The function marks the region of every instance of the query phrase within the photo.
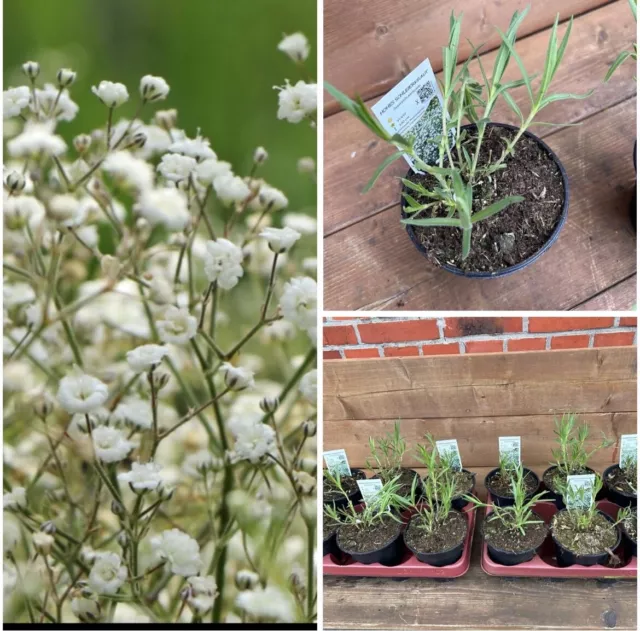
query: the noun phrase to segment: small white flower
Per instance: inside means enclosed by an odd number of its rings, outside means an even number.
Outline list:
[[[132,155],[129,151],[122,151],[111,152],[103,162],[101,169],[108,173],[118,181],[123,182],[135,188],[138,192],[143,193],[148,191],[153,188],[154,175],[152,166],[145,161]]]
[[[307,400],[313,405],[317,405],[317,369],[313,369],[305,374],[301,379],[299,386],[300,390]]]
[[[212,184],[217,178],[232,175],[231,165],[227,162],[217,160],[212,158],[205,160],[197,165],[196,170],[196,179],[202,184],[207,186]]]
[[[243,179],[228,173],[227,175],[221,175],[213,181],[214,188],[219,199],[226,205],[230,205],[242,202],[251,195],[251,191]]]
[[[240,590],[254,589],[258,585],[260,581],[260,577],[256,573],[249,570],[239,570],[235,576],[235,581],[236,587]]]
[[[92,91],[108,108],[114,108],[123,104],[130,98],[126,86],[121,83],[116,83],[108,81],[101,81],[98,87],[94,86],[92,87]]]
[[[197,164],[196,160],[192,157],[175,153],[168,153],[163,155],[161,161],[157,167],[157,171],[162,174],[165,178],[171,181],[178,182],[189,178],[196,168]]]
[[[10,230],[23,228],[27,222],[33,228],[42,222],[45,216],[45,209],[42,203],[38,200],[30,195],[21,195],[19,196],[12,196],[4,199],[3,209],[5,225]]]
[[[285,319],[289,320],[299,328],[306,331],[312,339],[315,339],[315,335],[317,327],[317,285],[315,280],[309,277],[297,277],[285,284],[280,303],[280,308]]]
[[[37,531],[32,534],[32,541],[35,549],[37,553],[43,556],[48,556],[51,552],[51,550],[55,541],[54,537],[44,532],[40,531]]]
[[[288,206],[288,200],[282,191],[262,182],[257,196],[251,201],[250,206],[252,209],[259,210],[263,210],[276,211],[284,209]]]
[[[40,71],[40,66],[38,62],[32,61],[28,61],[21,65],[23,71],[26,76],[33,80],[39,75]]]
[[[119,422],[126,423],[140,429],[148,429],[152,427],[153,420],[150,402],[136,397],[128,397],[118,404],[112,415],[114,422]]]
[[[179,190],[172,188],[150,190],[144,192],[135,208],[137,212],[153,226],[158,225],[164,225],[168,230],[175,231],[182,231],[187,225],[191,218],[185,197]]]
[[[258,619],[267,619],[274,622],[291,623],[295,621],[295,612],[296,608],[292,596],[287,592],[273,586],[266,586],[268,587],[242,591],[237,597],[235,603],[238,608],[247,614]]]
[[[202,477],[209,471],[216,471],[222,468],[223,464],[222,460],[216,457],[208,450],[202,449],[187,456],[182,464],[182,468],[185,474],[196,479]]]
[[[16,283],[3,285],[3,304],[5,308],[10,308],[19,305],[29,304],[35,301],[36,297],[35,291],[31,285],[25,282],[18,282]]]
[[[3,562],[3,594],[6,599],[14,590],[17,584],[17,571],[14,566],[7,563],[8,562]]]
[[[282,319],[270,323],[261,330],[261,337],[264,342],[283,341],[293,339],[295,332],[294,324],[286,320]]]
[[[61,225],[67,227],[76,227],[83,223],[87,217],[87,209],[86,205],[82,205],[77,198],[70,194],[54,195],[49,202],[48,213],[50,217]]]
[[[62,90],[57,86],[47,83],[43,89],[36,89],[36,100],[39,111],[43,113],[47,117],[51,115],[58,120],[70,121],[74,119],[79,111],[79,107],[70,97],[68,90]],[[34,109],[32,102],[32,109]]]
[[[24,487],[14,487],[11,491],[3,494],[3,508],[7,509],[11,509],[21,507],[25,507],[27,503],[26,495],[26,491]]]
[[[298,172],[303,173],[311,173],[315,172],[315,160],[311,157],[303,157],[298,160],[297,165]]]
[[[265,162],[268,158],[268,153],[265,148],[260,146],[256,148],[253,155],[253,159],[256,164],[261,164]]]
[[[252,371],[242,367],[236,367],[229,363],[224,363],[220,369],[224,376],[226,386],[231,390],[238,391],[254,387],[254,374]]]
[[[60,136],[53,134],[53,125],[51,121],[42,123],[38,122],[29,121],[25,126],[21,134],[10,140],[7,144],[8,153],[13,157],[26,157],[35,156],[41,153],[48,155],[53,155],[58,156],[66,151],[67,146],[64,140]]]
[[[71,609],[74,615],[81,621],[87,623],[95,623],[100,619],[101,613],[101,609],[99,603],[95,600],[82,596],[77,597],[72,597],[71,602]]]
[[[104,595],[114,595],[126,580],[127,574],[127,569],[118,554],[111,552],[104,552],[98,554],[93,566],[90,572],[88,580],[89,587],[97,594]]]
[[[287,80],[285,86],[277,86],[279,102],[279,106],[277,115],[278,119],[285,119],[289,122],[294,123],[298,123],[317,110],[317,84],[308,84],[301,80],[292,86]]]
[[[21,111],[29,105],[30,97],[30,90],[28,86],[21,86],[3,91],[3,119],[14,117],[20,115]]]
[[[57,394],[57,398],[61,406],[68,412],[72,414],[81,413],[88,413],[102,406],[108,398],[109,394],[107,386],[97,378],[86,374],[78,369],[72,374],[62,378],[60,381]]]
[[[186,601],[192,610],[201,614],[206,612],[212,609],[216,598],[218,594],[217,586],[213,576],[192,576],[187,579],[189,584]]]
[[[198,323],[197,319],[189,314],[188,310],[178,308],[172,305],[166,309],[162,320],[157,321],[157,329],[161,340],[166,343],[185,344],[196,335]]]
[[[241,249],[230,241],[224,238],[220,238],[215,241],[206,241],[206,247],[204,271],[210,283],[217,282],[218,286],[227,290],[232,289],[238,282],[239,278],[243,276],[242,262],[243,260],[243,254]]]
[[[269,425],[262,423],[262,414],[243,414],[230,419],[228,426],[235,440],[233,460],[248,460],[254,464],[259,463],[263,457],[272,452],[275,445],[275,432]]]
[[[284,37],[284,39],[278,44],[278,49],[286,54],[294,61],[301,62],[307,59],[309,52],[309,44],[305,35],[299,32]]]
[[[96,455],[98,459],[104,462],[117,462],[123,460],[133,448],[134,444],[127,439],[125,433],[121,430],[116,428],[104,426],[98,426],[93,432],[93,443]]]
[[[14,549],[21,539],[21,533],[19,521],[10,514],[8,513],[3,513],[2,533],[3,535],[3,550],[5,555]]]
[[[283,225],[293,229],[305,235],[314,235],[317,231],[317,221],[314,217],[301,213],[286,213],[283,218]]]
[[[159,557],[168,561],[171,571],[175,574],[187,577],[195,575],[201,570],[203,563],[197,541],[185,533],[175,528],[163,531],[159,536],[152,537],[151,542],[152,547]]]
[[[138,347],[130,351],[128,351],[126,355],[129,366],[135,373],[145,372],[159,365],[164,357],[168,355],[168,349],[163,346],[155,344],[146,344]]]
[[[263,230],[260,234],[260,236],[266,239],[271,250],[275,253],[281,254],[289,250],[301,236],[299,232],[287,227],[281,229],[269,227]]]
[[[166,81],[161,77],[146,75],[142,77],[140,84],[140,93],[143,99],[147,101],[157,101],[166,99],[170,89]]]
[[[64,88],[69,86],[74,83],[77,75],[77,73],[72,70],[68,68],[61,68],[56,75],[57,83],[60,88]]]
[[[124,483],[128,483],[134,491],[151,490],[158,488],[162,483],[162,478],[160,474],[162,467],[156,463],[151,462],[145,463],[137,463],[132,463],[131,471],[118,474],[118,480]]]
[[[171,144],[169,148],[170,151],[194,158],[199,162],[204,160],[213,159],[217,157],[214,151],[211,149],[209,140],[198,135],[195,139],[184,138]]]

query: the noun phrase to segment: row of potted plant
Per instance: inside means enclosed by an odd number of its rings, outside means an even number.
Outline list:
[[[407,547],[420,561],[436,567],[450,565],[460,559],[469,526],[468,511],[482,507],[488,510],[483,532],[491,558],[502,565],[516,565],[532,560],[548,536],[552,536],[559,565],[592,565],[606,562],[624,537],[630,554],[635,555],[637,514],[636,509],[637,456],[633,452],[620,464],[609,466],[601,476],[588,466],[589,459],[599,450],[611,446],[613,442],[605,437],[595,448],[588,450],[589,426],[578,424],[576,414],[566,414],[555,422],[557,448],[552,451],[554,462],[543,475],[543,490],[537,474],[508,455],[502,456],[498,467],[486,474],[485,483],[490,500],[482,503],[474,494],[475,474],[462,468],[457,451],[441,452],[431,434],[426,435],[426,444],[416,446],[414,456],[427,471],[422,480],[417,472],[402,466],[407,447],[397,422],[393,432],[380,439],[369,439],[371,455],[366,465],[381,482],[381,490],[367,502],[362,502],[357,481],[366,478],[364,471],[354,468],[349,476],[326,470],[324,480],[324,553],[345,553],[359,563],[398,564]],[[569,476],[593,474],[593,485],[576,501],[575,488],[567,483]],[[598,509],[598,500],[606,494],[609,500],[621,506],[616,520]],[[557,511],[548,525],[535,509],[542,503],[553,503]]]

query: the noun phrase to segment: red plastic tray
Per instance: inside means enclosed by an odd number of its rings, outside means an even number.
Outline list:
[[[549,534],[537,555],[530,561],[514,566],[504,566],[493,561],[489,556],[486,542],[483,541],[481,564],[483,570],[489,575],[508,577],[585,578],[636,579],[637,575],[637,557],[627,557],[622,544],[613,552],[622,559],[622,565],[616,567],[603,565],[587,566],[574,565],[569,567],[559,567],[555,555],[555,545]],[[536,511],[544,520],[548,524],[558,510],[553,503],[540,503],[535,506]],[[598,502],[598,509],[616,519],[620,507],[606,500]],[[491,508],[486,508],[486,516],[491,512]]]
[[[367,565],[356,562],[348,555],[344,555],[344,559],[339,559],[330,554],[323,557],[323,574],[330,575],[364,577],[387,577],[392,578],[396,577],[435,578],[456,578],[465,574],[469,569],[475,522],[475,511],[471,509],[473,505],[469,504],[462,511],[467,518],[469,527],[464,545],[462,557],[454,564],[443,567],[436,567],[420,562],[406,547],[404,557],[400,564],[390,567],[379,564],[373,564]]]

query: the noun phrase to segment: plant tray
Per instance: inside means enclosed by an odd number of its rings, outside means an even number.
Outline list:
[[[323,557],[323,574],[328,575],[363,577],[414,578],[457,578],[464,575],[468,571],[470,564],[471,552],[475,522],[475,513],[470,503],[462,509],[468,521],[468,530],[461,558],[453,564],[445,567],[436,567],[420,562],[405,546],[405,554],[400,564],[393,566],[386,566],[379,564],[373,564],[367,565],[356,562],[348,555],[342,555],[342,559],[330,554]]]
[[[603,565],[586,566],[576,565],[565,567],[559,567],[555,555],[555,545],[550,534],[543,544],[539,553],[530,561],[514,566],[505,566],[497,563],[489,557],[487,545],[483,540],[481,563],[483,571],[491,576],[510,577],[564,578],[633,579],[637,579],[637,558],[628,555],[622,543],[614,552],[622,560],[622,564],[616,567]],[[544,520],[548,524],[558,510],[553,503],[540,503],[535,506],[536,511]],[[597,503],[599,509],[615,519],[620,507],[606,500],[602,500]],[[491,512],[491,508],[486,508],[486,516]]]

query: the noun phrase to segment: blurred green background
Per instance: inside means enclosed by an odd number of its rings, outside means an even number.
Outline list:
[[[315,186],[310,178],[297,176],[296,161],[303,156],[316,157],[316,133],[306,122],[295,125],[276,119],[278,98],[273,85],[283,85],[286,77],[294,82],[303,77],[299,68],[276,47],[283,35],[301,30],[310,40],[311,53],[306,65],[312,78],[316,79],[316,1],[311,0],[4,0],[4,87],[25,84],[25,79],[18,68],[24,61],[33,59],[41,63],[40,81],[53,81],[58,68],[65,66],[78,71],[78,79],[71,89],[71,95],[81,108],[75,121],[59,123],[58,132],[67,139],[105,123],[105,108],[91,92],[91,86],[104,79],[126,84],[132,99],[116,111],[119,116],[130,118],[134,113],[139,80],[144,74],[160,75],[166,79],[172,89],[169,97],[153,109],[178,108],[178,126],[194,137],[199,126],[221,159],[229,161],[239,174],[247,174],[253,149],[260,144],[269,150],[270,158],[261,171],[262,177],[289,196],[291,210],[315,213]]]

